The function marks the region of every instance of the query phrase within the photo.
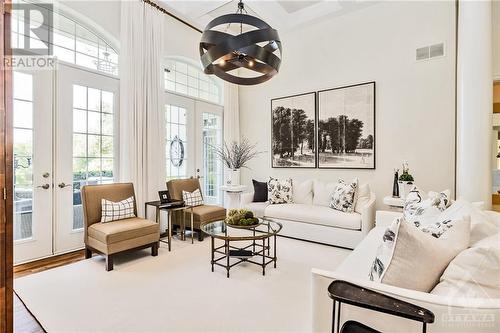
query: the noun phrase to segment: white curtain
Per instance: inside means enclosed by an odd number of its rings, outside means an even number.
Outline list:
[[[224,122],[223,126],[224,130],[224,141],[229,144],[234,141],[239,142],[240,140],[239,112],[239,93],[238,86],[234,84],[228,82],[224,82]],[[226,169],[224,175],[224,184],[226,184],[231,177],[231,170]]]
[[[162,51],[165,31],[164,27],[165,21],[164,14],[139,0],[121,1],[120,96],[120,181],[133,182],[135,190],[139,216],[143,216],[144,202],[158,198],[157,191],[165,188],[164,142],[163,99],[163,80]]]

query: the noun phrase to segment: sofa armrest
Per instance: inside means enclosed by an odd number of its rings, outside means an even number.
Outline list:
[[[396,218],[398,218],[402,217],[402,213],[400,212],[390,211],[386,211],[378,210],[380,211],[376,211],[376,217],[375,219],[377,228],[378,227],[389,227]]]
[[[433,325],[433,332],[467,333],[472,331],[470,326],[465,325],[468,321],[458,321],[458,326],[449,327],[450,321],[455,315],[462,319],[471,316],[478,319],[474,327],[480,332],[498,332],[500,325],[497,321],[490,322],[487,318],[500,315],[499,299],[477,298],[468,298],[464,296],[445,296],[406,289],[358,278],[336,272],[317,269],[312,269],[311,285],[312,317],[312,332],[331,332],[333,302],[328,295],[328,287],[333,280],[344,280],[365,288],[370,289],[407,302],[421,306],[431,311],[435,314],[436,321]],[[344,316],[350,319],[362,318],[365,325],[373,327],[384,332],[422,332],[419,325],[410,326],[407,321],[383,314],[377,317],[369,310],[355,310],[343,309]],[[491,324],[487,329],[481,329],[485,323]]]
[[[241,206],[243,206],[247,204],[249,204],[253,202],[254,193],[252,192],[246,192],[241,194],[241,203],[240,201]]]
[[[361,230],[364,235],[368,234],[371,229],[375,226],[375,211],[376,197],[374,193],[371,193],[370,199],[364,207],[363,207],[361,215]]]

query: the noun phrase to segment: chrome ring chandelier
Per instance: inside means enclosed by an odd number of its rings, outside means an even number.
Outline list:
[[[278,73],[281,62],[282,47],[278,32],[261,19],[247,14],[242,0],[238,4],[237,14],[228,14],[216,18],[209,23],[203,32],[199,46],[201,60],[205,74],[213,74],[226,81],[240,85],[254,85],[267,81]],[[240,24],[240,34],[236,35],[212,29],[225,24],[229,25],[234,24]],[[228,72],[240,68],[245,68],[258,74],[254,77],[245,77],[234,75]],[[243,32],[243,24],[258,28],[247,32]],[[279,49],[279,57],[275,54]]]

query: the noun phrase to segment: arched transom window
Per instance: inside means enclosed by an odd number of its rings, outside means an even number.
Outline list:
[[[68,63],[74,64],[109,74],[118,75],[118,54],[103,37],[98,35],[90,29],[72,19],[65,13],[58,11],[53,11],[53,17],[52,38],[48,41],[53,47],[53,54],[59,60]],[[43,45],[42,41],[35,35],[25,30],[24,19],[24,11],[13,9],[11,19],[11,45],[15,48],[20,48],[24,47],[25,34],[30,34],[30,44],[35,46],[39,45]],[[40,12],[33,11],[30,20],[30,25],[35,25],[43,21]],[[19,3],[24,3],[24,1],[16,1]],[[47,9],[40,7],[42,11]],[[30,4],[36,6],[36,4]]]
[[[165,89],[169,91],[174,92],[218,104],[222,104],[222,89],[220,84],[214,79],[205,74],[198,66],[178,59],[166,59],[165,78]]]

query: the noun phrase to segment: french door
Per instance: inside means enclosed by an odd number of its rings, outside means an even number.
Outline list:
[[[118,93],[119,83],[117,79],[59,63],[57,71],[38,71],[34,72],[16,71],[14,75],[14,255],[14,262],[19,263],[70,251],[83,247],[83,218],[80,194],[80,189],[82,185],[112,182],[116,174],[116,150],[117,139],[115,132],[117,117]]]
[[[82,186],[88,184],[95,184],[112,183],[116,178],[118,154],[117,146],[118,137],[114,135],[118,119],[117,114],[119,83],[118,79],[66,65],[60,64],[57,73],[56,111],[57,110],[55,137],[56,143],[54,150],[55,154],[54,203],[54,253],[62,253],[83,247],[83,213],[80,192]]]
[[[53,194],[52,179],[53,175],[52,152],[52,125],[53,121],[52,102],[53,71],[14,71],[13,76],[13,120],[14,190],[13,218],[14,240],[14,262],[20,262],[52,254],[52,216]]]
[[[222,130],[223,120],[223,107],[218,105],[171,93],[166,93],[165,118],[165,128],[166,138],[165,142],[166,152],[166,179],[198,177],[200,180],[205,203],[222,204],[222,196],[219,188],[223,183],[223,166],[214,152],[214,147],[221,146],[223,142],[223,134]]]

